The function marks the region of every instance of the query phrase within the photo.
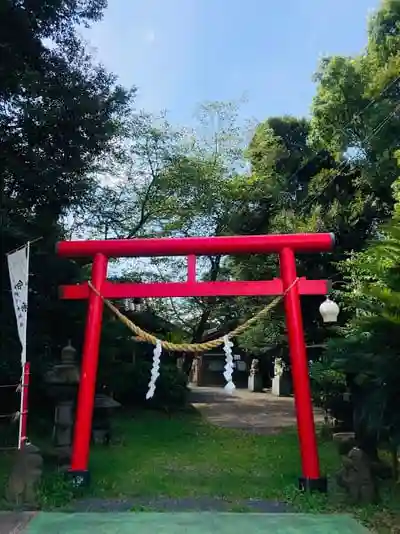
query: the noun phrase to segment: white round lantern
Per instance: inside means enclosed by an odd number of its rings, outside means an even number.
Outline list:
[[[326,297],[326,300],[320,305],[319,310],[322,317],[324,323],[336,323],[340,310],[338,305],[328,297]]]

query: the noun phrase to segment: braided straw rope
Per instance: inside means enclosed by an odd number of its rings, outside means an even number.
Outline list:
[[[178,344],[160,340],[156,337],[137,326],[123,314],[107,299],[88,281],[88,285],[94,292],[97,296],[101,297],[104,303],[118,319],[142,340],[154,345],[156,345],[157,341],[161,341],[162,348],[167,351],[175,352],[198,353],[211,350],[223,344],[226,337],[231,338],[235,337],[241,334],[247,329],[261,318],[267,315],[283,298],[291,289],[298,282],[299,278],[296,278],[285,291],[284,294],[277,297],[270,303],[251,318],[231,331],[227,334],[216,339],[201,343],[186,343]]]

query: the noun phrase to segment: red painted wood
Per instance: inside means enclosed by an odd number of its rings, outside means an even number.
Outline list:
[[[75,425],[71,464],[71,471],[83,474],[88,470],[89,455],[93,413],[95,396],[99,351],[102,324],[103,306],[103,300],[92,290],[89,299],[82,359]],[[108,259],[102,254],[97,254],[93,262],[91,278],[92,283],[101,293],[107,274]]]
[[[212,296],[260,296],[279,295],[283,294],[282,282],[279,278],[267,281],[233,281],[211,282],[186,282],[152,283],[145,284],[137,283],[115,283],[107,281],[102,284],[102,295],[106,298],[112,299],[133,298],[191,297]],[[299,281],[299,294],[304,295],[327,295],[328,285],[328,280],[308,280],[302,277]],[[87,299],[91,292],[86,282],[85,283],[77,285],[65,285],[60,287],[60,298],[70,300],[78,300]]]
[[[304,479],[310,481],[320,478],[320,471],[318,450],[315,430],[309,374],[309,368],[306,349],[299,291],[297,284],[293,284],[297,277],[295,255],[291,249],[287,248],[280,253],[280,264],[281,276],[286,293],[284,297],[284,303],[292,374],[300,449],[302,465],[302,474]]]
[[[279,253],[284,247],[289,247],[295,252],[317,252],[330,251],[334,244],[334,235],[330,233],[317,233],[313,234],[280,234],[252,236],[231,236],[209,237],[175,238],[125,239],[66,241],[59,242],[56,246],[57,255],[68,257],[86,257],[101,253],[109,257],[140,257],[163,256],[212,255],[220,254],[225,255],[234,254],[232,255],[258,253]]]
[[[187,267],[188,271],[187,276],[187,281],[192,283],[196,282],[196,256],[194,255],[189,255],[187,259]]]
[[[24,446],[27,439],[27,432],[28,410],[29,405],[28,400],[30,380],[30,362],[26,362],[23,366],[23,371],[21,389],[21,403],[20,424],[18,442],[18,449],[22,449]]]

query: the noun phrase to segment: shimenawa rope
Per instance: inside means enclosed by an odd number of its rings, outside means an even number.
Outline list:
[[[232,338],[241,334],[252,325],[271,311],[293,287],[299,280],[298,276],[290,285],[283,294],[277,297],[250,319],[237,327],[227,334],[211,341],[200,343],[186,343],[178,344],[165,341],[161,341],[161,345],[164,350],[172,352],[181,352],[198,353],[211,350],[223,344],[225,337]],[[102,298],[104,303],[120,321],[138,336],[142,340],[154,345],[160,340],[151,334],[143,330],[126,317],[123,313],[99,292],[89,280],[88,285],[95,294]]]

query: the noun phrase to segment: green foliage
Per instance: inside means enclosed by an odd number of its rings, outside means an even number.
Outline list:
[[[390,187],[398,174],[395,157],[395,152],[398,147],[398,113],[400,81],[399,77],[400,57],[400,45],[399,6],[396,0],[385,0],[370,21],[367,47],[363,54],[351,58],[338,56],[323,59],[316,77],[318,84],[317,94],[314,100],[310,140],[316,146],[328,147],[337,158],[341,158],[343,154],[351,152],[353,163],[361,170],[357,186],[363,193],[363,200],[368,209],[370,220],[382,220],[388,217],[393,206]]]
[[[152,362],[148,359],[146,360],[139,360],[135,363],[129,363],[120,361],[114,362],[114,364],[107,374],[106,384],[113,394],[114,398],[120,402],[125,406],[141,406],[156,409],[167,410],[180,409],[186,406],[188,395],[187,380],[187,376],[183,373],[172,363],[161,364],[160,369],[160,375],[157,380],[156,391],[153,399],[148,401],[145,399],[151,375]]]
[[[336,425],[341,427],[342,430],[351,430],[353,426],[353,407],[347,398],[348,391],[345,373],[340,370],[333,368],[329,358],[324,357],[319,361],[313,362],[310,368],[310,377],[313,401],[315,405],[321,407],[329,416],[335,420]]]
[[[6,264],[6,253],[32,239],[43,238],[31,248],[31,268],[28,328],[28,352],[33,365],[33,386],[42,384],[41,374],[48,363],[59,356],[59,350],[70,337],[79,348],[83,321],[83,309],[78,305],[66,305],[58,300],[57,286],[61,283],[76,282],[82,277],[81,267],[77,263],[54,257],[55,241],[67,237],[62,220],[71,210],[85,203],[92,190],[94,182],[93,174],[100,169],[100,158],[118,146],[124,120],[131,98],[130,92],[115,84],[114,77],[92,61],[76,35],[76,24],[88,24],[99,19],[106,2],[102,0],[75,0],[49,1],[42,2],[3,2],[0,20],[0,43],[3,54],[0,69],[0,188],[2,195],[0,210],[1,291],[2,359],[0,381],[18,380],[20,353]]]
[[[385,1],[371,19],[367,49],[363,54],[353,57],[332,57],[323,59],[316,75],[317,89],[310,122],[286,117],[269,119],[258,126],[248,149],[253,175],[246,178],[255,195],[248,200],[249,210],[244,209],[243,230],[247,233],[262,233],[310,231],[334,231],[336,239],[336,245],[332,255],[319,258],[304,256],[298,258],[298,272],[310,278],[330,278],[338,282],[353,284],[341,297],[343,301],[341,321],[346,322],[358,305],[357,298],[366,299],[359,293],[360,276],[369,276],[372,260],[364,255],[357,256],[371,238],[376,237],[377,227],[391,216],[393,206],[392,185],[398,175],[396,151],[398,147],[400,81],[398,77],[400,61],[398,1]],[[282,331],[283,315],[277,312],[244,336],[242,341],[248,350],[253,350],[277,337],[272,333]],[[260,279],[276,274],[276,266],[264,257],[242,258],[234,260],[233,273],[240,278]],[[303,313],[306,335],[311,342],[321,338],[318,313],[318,299],[308,298],[303,301]],[[385,253],[388,257],[396,245],[386,245]],[[256,299],[249,299],[249,308],[259,305]],[[352,251],[356,253],[357,261],[351,256],[346,260],[347,254]],[[278,322],[275,328],[270,322]]]
[[[328,411],[333,400],[335,400],[339,395],[343,395],[346,391],[346,383],[344,374],[335,369],[332,369],[328,362],[324,361],[312,362],[310,375],[313,388],[313,395],[317,405]]]
[[[384,227],[379,239],[371,244],[366,251],[354,256],[343,265],[343,270],[349,274],[349,289],[346,293],[347,303],[354,312],[353,317],[345,326],[342,337],[331,342],[327,354],[332,366],[353,377],[360,399],[356,407],[356,417],[360,424],[379,438],[388,439],[396,446],[400,445],[399,379],[400,345],[398,334],[400,321],[400,220],[397,215],[398,205],[391,222]]]
[[[400,7],[397,0],[383,0],[380,7],[371,19],[369,25],[369,33],[370,37],[369,44],[369,48],[379,53],[379,58],[382,63],[391,58],[398,58],[400,47]]]
[[[72,487],[70,482],[66,477],[64,473],[62,473],[51,471],[44,471],[44,474],[38,489],[37,494],[38,505],[40,509],[51,510],[59,509],[72,501],[76,496],[76,490]]]

